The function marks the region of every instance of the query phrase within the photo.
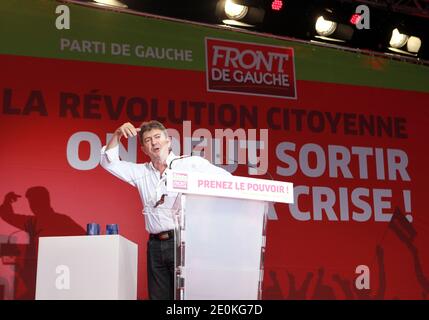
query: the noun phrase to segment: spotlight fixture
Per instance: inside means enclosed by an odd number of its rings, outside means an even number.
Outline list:
[[[226,14],[228,18],[235,20],[239,20],[245,17],[248,12],[248,7],[246,6],[234,3],[232,0],[226,0],[224,8]]]
[[[316,26],[315,24],[316,31],[320,36],[324,36],[325,37],[329,36],[332,34],[333,34],[337,27],[337,23],[329,20],[325,20],[323,16],[319,16],[317,20],[316,21]]]
[[[392,34],[389,43],[390,47],[388,49],[395,52],[408,54],[415,55],[419,52],[421,45],[421,38],[414,36],[410,36],[399,31],[396,27],[392,32]]]
[[[363,17],[359,14],[356,13],[352,15],[350,19],[350,23],[354,25],[357,25],[361,19]]]
[[[419,51],[422,43],[420,37],[410,36],[407,42],[407,49],[409,52],[417,54]]]
[[[272,10],[276,11],[280,11],[282,9],[283,5],[283,1],[281,0],[274,0],[273,2],[272,0],[271,6]]]
[[[403,34],[402,35],[396,27],[392,32],[392,35],[389,43],[391,47],[398,49],[404,46],[407,42],[409,37],[407,35]]]
[[[258,24],[262,23],[263,19],[264,19],[265,11],[262,7],[258,6],[258,2],[253,1],[247,6],[245,1],[239,0],[222,0],[218,2],[216,8],[216,15],[224,24],[242,27],[254,27]]]
[[[325,40],[337,42],[344,42],[349,41],[352,37],[354,32],[353,28],[349,25],[344,24],[339,22],[328,19],[323,15],[317,18],[315,25],[315,29],[317,34],[315,37]],[[327,15],[331,16],[333,13]]]

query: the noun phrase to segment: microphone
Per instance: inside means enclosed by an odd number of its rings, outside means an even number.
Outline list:
[[[170,171],[172,169],[172,165],[174,161],[179,160],[190,157],[194,156],[193,155],[193,154],[195,147],[199,144],[197,144],[193,146],[191,150],[191,154],[189,155],[183,155],[174,159],[170,162],[169,167]]]
[[[174,159],[170,162],[169,167],[170,171],[172,169],[172,165],[174,161],[179,160],[193,156],[192,152],[193,153],[192,151],[191,154],[192,155],[183,155]]]

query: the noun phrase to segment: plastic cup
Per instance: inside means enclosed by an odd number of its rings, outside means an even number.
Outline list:
[[[100,225],[96,223],[88,223],[87,226],[87,235],[99,235],[100,233]]]
[[[111,235],[117,234],[119,233],[118,226],[117,224],[107,224],[106,227],[106,234]]]

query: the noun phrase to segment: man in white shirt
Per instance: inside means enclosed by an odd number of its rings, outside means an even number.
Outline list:
[[[175,226],[172,209],[177,193],[166,193],[166,174],[172,167],[179,166],[181,171],[208,172],[219,174],[229,174],[229,172],[213,165],[205,159],[200,157],[178,157],[171,152],[171,141],[166,129],[159,121],[144,122],[139,128],[135,128],[132,124],[128,122],[122,125],[117,129],[107,145],[101,149],[101,166],[117,177],[137,188],[144,206],[145,226],[150,235],[147,247],[147,270],[149,298],[156,300],[174,300],[174,270],[175,266],[174,255],[174,232]],[[142,150],[150,158],[150,162],[140,164],[119,160],[119,142],[122,137],[128,138],[138,135]]]

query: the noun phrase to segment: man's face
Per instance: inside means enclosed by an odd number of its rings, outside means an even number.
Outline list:
[[[144,132],[142,139],[143,144],[142,149],[145,154],[149,156],[152,162],[161,160],[165,161],[168,155],[171,144],[169,137],[167,137],[162,130],[158,129],[152,129],[152,130]]]

